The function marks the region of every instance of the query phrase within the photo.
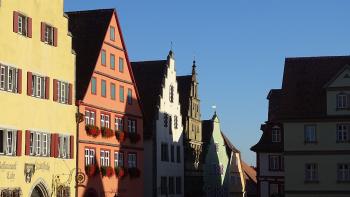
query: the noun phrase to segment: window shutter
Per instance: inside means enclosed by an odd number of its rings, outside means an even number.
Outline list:
[[[72,134],[70,137],[70,158],[73,159],[74,157],[74,137]]]
[[[16,156],[21,156],[22,152],[22,132],[23,131],[19,130],[17,132],[17,137],[16,152]]]
[[[50,84],[50,78],[49,77],[45,77],[45,99],[49,99]]]
[[[28,30],[27,36],[30,38],[32,38],[32,18],[28,17],[27,20],[28,20],[27,23],[27,32]]]
[[[55,149],[54,156],[56,159],[59,155],[59,150],[57,150],[61,147],[58,147],[59,143],[58,140],[59,142],[59,138],[58,134],[54,134],[55,136],[54,140],[55,139],[54,147],[55,145],[54,149]]]
[[[27,72],[27,94],[28,96],[32,96],[33,91],[32,82],[32,74],[31,72]]]
[[[55,134],[51,134],[51,138],[50,142],[51,140],[50,147],[50,156],[53,157],[55,156]]]
[[[45,25],[46,27],[45,23],[41,22],[41,41],[44,42],[45,42]]]
[[[57,47],[58,35],[57,28],[54,27],[53,29],[54,33],[54,46]]]
[[[25,155],[30,155],[30,132],[31,131],[27,130],[25,132]]]
[[[20,94],[22,93],[22,69],[18,69],[17,72],[17,93]]]
[[[53,101],[58,101],[58,83],[56,82],[58,82],[55,78],[53,81]]]
[[[19,16],[18,12],[14,11],[13,14],[13,32],[18,33],[18,16]]]
[[[71,82],[69,85],[68,101],[68,104],[71,105],[72,103],[72,87],[73,89]]]

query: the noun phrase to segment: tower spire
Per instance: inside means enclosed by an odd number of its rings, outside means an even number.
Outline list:
[[[196,61],[194,56],[194,58],[192,68],[192,75],[195,75],[196,73]]]

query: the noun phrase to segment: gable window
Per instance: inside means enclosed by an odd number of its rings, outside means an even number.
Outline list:
[[[30,130],[29,145],[29,155],[34,156],[49,156],[50,152],[50,145],[49,147],[50,142],[51,134],[43,132],[31,131]]]
[[[18,84],[20,75],[19,77],[18,75],[19,69],[12,67],[0,64],[0,90],[2,90],[15,93],[19,93],[18,90],[18,85],[20,85],[22,84]]]
[[[114,163],[115,167],[123,167],[124,165],[124,154],[120,152],[115,152],[114,157]]]
[[[164,143],[162,143],[161,146],[161,161],[169,161],[169,155],[168,144]]]
[[[110,128],[110,116],[105,114],[101,114],[101,124],[100,122],[101,129],[102,127],[109,128]]]
[[[337,127],[337,132],[336,134],[337,138],[337,142],[349,142],[349,130],[350,126],[347,124],[338,124]]]
[[[68,136],[63,135],[59,135],[58,140],[58,157],[61,158],[66,159],[70,158],[70,152],[69,148],[70,142],[70,137]]]
[[[95,150],[90,148],[85,148],[85,166],[91,165],[95,164]]]
[[[180,146],[177,146],[177,163],[180,163],[181,161],[181,150]]]
[[[114,54],[110,54],[110,68],[114,70],[115,68],[115,55]]]
[[[17,131],[12,130],[8,129],[4,129],[0,128],[0,155],[4,154],[7,155],[16,155],[16,150],[17,144],[16,146],[17,138],[16,140],[17,135]]]
[[[115,130],[118,131],[123,131],[124,126],[123,125],[123,118],[119,117],[116,117],[115,120]]]
[[[128,168],[135,168],[137,163],[137,157],[135,153],[128,153]]]
[[[338,164],[337,167],[337,180],[340,181],[344,181],[349,182],[350,180],[350,164],[346,164],[342,163],[344,164]]]
[[[101,64],[104,66],[106,66],[106,52],[107,51],[103,50],[101,52]]]
[[[115,41],[115,28],[111,26],[110,27],[110,39],[111,41]]]
[[[101,95],[102,97],[106,97],[106,81],[105,80],[101,80]]]
[[[132,103],[132,90],[130,89],[128,89],[127,98],[127,103],[131,105]]]
[[[318,165],[315,163],[307,163],[305,166],[305,181],[318,181]]]
[[[304,130],[304,139],[305,143],[315,143],[317,142],[316,135],[316,125],[305,125]]]
[[[95,116],[95,112],[93,111],[86,110],[85,113],[85,125],[95,125],[95,121],[96,117]]]
[[[101,150],[100,153],[100,165],[103,166],[110,166],[110,151],[106,150]]]
[[[168,127],[168,116],[170,116],[166,113],[164,113],[164,127]]]
[[[275,125],[272,129],[272,142],[281,142],[281,132],[280,127],[276,126]]]
[[[283,170],[284,166],[283,157],[279,155],[269,155],[269,170],[272,171],[278,171]]]
[[[111,95],[111,99],[114,100],[116,99],[116,87],[114,83],[111,83],[110,86],[111,91],[110,89],[111,93],[110,92]]]
[[[119,72],[123,73],[124,71],[124,59],[120,57],[119,60]]]
[[[121,86],[119,88],[119,98],[120,102],[124,102],[124,88],[125,87]]]
[[[91,93],[95,95],[96,95],[96,93],[97,81],[95,77],[92,77],[91,80]]]
[[[343,93],[339,93],[338,95],[337,93],[337,109],[346,109],[348,108],[349,100],[348,102],[349,96],[347,94]]]
[[[169,99],[172,104],[174,101],[174,86],[172,85],[170,86]]]
[[[131,133],[136,133],[136,120],[128,119],[128,132]]]
[[[32,86],[33,90],[32,92],[32,96],[39,98],[45,99],[46,93],[46,80],[45,82],[46,77],[41,76],[33,74],[32,77]]]
[[[70,89],[69,83],[64,82],[60,81],[57,80],[57,86],[58,90],[57,91],[58,95],[57,99],[58,97],[58,102],[65,104],[68,104],[69,92],[70,92],[69,87]]]

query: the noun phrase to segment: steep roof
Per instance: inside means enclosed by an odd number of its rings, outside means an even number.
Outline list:
[[[221,134],[224,140],[226,148],[228,153],[232,152],[236,153],[240,153],[240,152],[230,141],[224,134],[222,131]]]
[[[69,30],[73,36],[72,42],[73,48],[77,55],[76,58],[76,99],[81,100],[83,99],[87,89],[99,55],[105,36],[107,32],[110,21],[115,11],[114,9],[101,9],[99,10],[91,10],[83,11],[67,12],[69,19]]]
[[[246,191],[248,196],[256,196],[257,192],[257,181],[256,174],[257,176],[256,170],[252,167],[248,165],[243,161],[242,162],[242,169],[244,173],[244,177],[246,181]]]
[[[144,135],[151,135],[153,130],[153,120],[155,117],[155,113],[159,107],[159,103],[162,92],[163,83],[167,70],[167,60],[158,60],[156,61],[152,61],[132,62],[131,65],[133,72],[138,88],[139,96],[140,94],[141,103],[144,115]]]
[[[188,116],[189,105],[191,88],[192,79],[192,75],[187,75],[185,76],[177,76],[178,89],[180,104],[181,102],[181,112],[183,119],[182,119],[184,123],[187,120],[184,118]]]

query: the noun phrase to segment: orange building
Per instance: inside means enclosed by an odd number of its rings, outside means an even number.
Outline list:
[[[119,196],[143,196],[143,122],[137,90],[131,69],[116,12],[113,8],[112,9],[98,10],[71,12],[67,13],[69,17],[69,29],[73,36],[73,48],[77,54],[76,65],[76,74],[77,92],[76,97],[78,108],[77,118],[78,122],[78,130],[77,192],[78,196],[110,197]]]

